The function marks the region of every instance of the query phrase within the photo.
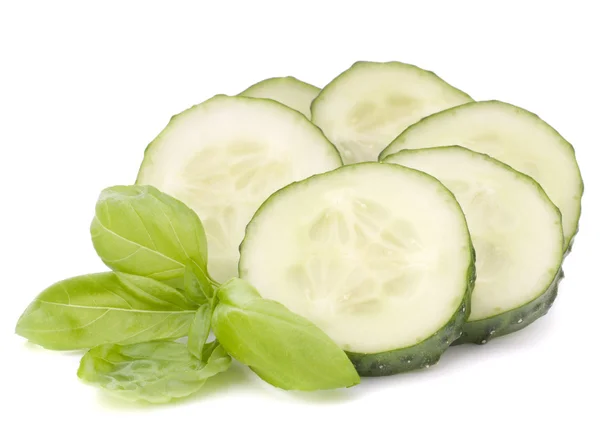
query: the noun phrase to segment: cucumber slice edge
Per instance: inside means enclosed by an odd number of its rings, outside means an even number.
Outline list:
[[[581,201],[584,191],[584,184],[579,165],[577,161],[574,146],[560,134],[557,130],[536,114],[528,110],[512,104],[498,100],[488,100],[484,101],[474,101],[459,105],[437,112],[425,117],[409,126],[382,150],[377,159],[382,162],[387,158],[404,150],[402,147],[407,137],[416,129],[448,114],[452,114],[470,108],[476,108],[479,106],[499,106],[505,108],[513,109],[516,113],[525,115],[533,118],[536,124],[544,126],[546,130],[550,130],[556,137],[556,140],[560,142],[561,146],[567,149],[573,160],[570,165],[574,166],[579,183],[575,196],[579,199],[579,204],[575,214],[570,220],[575,223],[575,227],[569,234],[565,234],[564,247],[565,256],[571,252],[575,237],[579,230],[579,222],[581,215]],[[452,145],[441,145],[434,147],[450,146]],[[418,148],[409,148],[409,150],[420,149]],[[475,151],[479,153],[486,153]]]
[[[566,255],[561,251],[557,251],[551,275],[547,285],[541,289],[539,293],[524,300],[521,304],[496,314],[470,321],[465,321],[462,334],[453,345],[471,342],[469,343],[484,344],[494,338],[514,332],[523,328],[530,324],[547,313],[556,297],[559,283],[565,275],[562,269],[562,261]],[[415,149],[406,149],[387,156],[383,161],[392,161],[396,158],[419,153],[451,151],[459,151],[468,152],[511,172],[521,180],[534,187],[547,205],[551,206],[559,220],[557,224],[560,240],[563,241],[561,215],[560,211],[548,196],[541,186],[535,179],[484,153],[476,152],[462,146],[442,146],[438,147]]]
[[[467,271],[466,279],[467,283],[467,289],[463,299],[455,313],[442,328],[425,340],[415,345],[379,353],[362,353],[346,352],[360,376],[372,377],[379,376],[386,376],[430,367],[436,364],[448,347],[460,339],[463,334],[464,327],[470,314],[470,299],[476,280],[475,257],[475,250],[471,247],[472,262]]]
[[[313,100],[317,97],[321,90],[320,88],[291,76],[273,77],[257,82],[238,94],[238,96],[267,99],[274,100],[303,114],[307,119],[311,120],[311,112],[310,107]]]
[[[522,305],[511,310],[492,317],[464,323],[462,335],[451,345],[458,345],[466,343],[471,343],[481,345],[485,344],[492,339],[512,333],[522,329],[547,314],[554,302],[557,296],[559,284],[564,277],[564,271],[560,268],[551,284],[542,295]]]

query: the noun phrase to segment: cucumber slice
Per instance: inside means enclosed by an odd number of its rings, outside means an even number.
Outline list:
[[[198,214],[203,223],[208,242],[208,269],[212,277],[221,282],[237,275],[238,247],[243,238],[245,226],[261,203],[274,191],[292,182],[339,167],[342,161],[336,149],[313,124],[298,112],[271,100],[219,95],[172,118],[168,125],[147,148],[136,183],[152,185],[184,202]]]
[[[277,77],[264,80],[251,86],[238,95],[255,98],[272,99],[300,112],[310,119],[311,115],[310,110],[310,106],[315,97],[318,95],[321,89],[290,76],[286,77]]]
[[[439,146],[460,145],[478,152],[485,153],[534,178],[543,188],[552,201],[561,210],[564,235],[565,251],[569,251],[577,231],[581,208],[581,199],[583,192],[583,183],[572,145],[567,142],[560,134],[537,116],[521,108],[498,101],[486,101],[466,104],[430,116],[407,129],[380,153],[380,160],[403,149],[416,149]]]
[[[263,296],[280,302],[293,311],[311,320],[347,352],[360,374],[364,376],[386,375],[428,366],[436,362],[444,351],[458,336],[469,312],[469,301],[474,272],[473,251],[464,215],[453,195],[433,177],[417,171],[391,164],[364,163],[345,167],[292,184],[271,195],[259,209],[249,224],[241,247],[240,276],[252,283]]]
[[[471,97],[448,84],[433,73],[414,66],[398,62],[379,63],[371,62],[357,62],[349,69],[341,74],[328,84],[315,99],[311,107],[312,120],[339,149],[345,164],[376,160],[379,153],[385,146],[406,128],[423,117],[444,109],[472,101]]]
[[[563,238],[560,213],[537,182],[531,178],[486,155],[477,153],[461,147],[454,146],[414,150],[405,150],[385,158],[385,162],[403,165],[425,172],[437,178],[453,192],[465,213],[476,253],[477,278],[471,301],[471,313],[459,342],[484,343],[495,337],[520,329],[546,313],[554,300],[557,285],[562,275],[561,270]]]

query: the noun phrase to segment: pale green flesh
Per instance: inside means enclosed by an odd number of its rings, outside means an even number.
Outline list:
[[[300,112],[309,119],[311,118],[310,106],[315,97],[318,95],[321,89],[292,77],[277,77],[264,80],[253,85],[239,94],[241,96],[270,99],[277,101],[291,108]]]
[[[560,213],[536,182],[530,178],[485,155],[459,147],[436,148],[404,151],[388,157],[383,161],[410,167],[427,173],[437,178],[454,193],[466,216],[476,253],[476,263],[477,277],[472,297],[470,321],[476,321],[498,315],[528,303],[542,295],[553,282],[562,261],[562,233]]]
[[[271,100],[217,96],[174,117],[169,124],[148,147],[136,183],[152,185],[184,202],[198,214],[204,226],[208,242],[208,269],[212,277],[218,281],[224,281],[237,275],[238,247],[243,238],[245,226],[261,203],[274,191],[288,184],[315,174],[334,169],[341,165],[339,154],[318,129],[299,113]]]
[[[473,101],[467,94],[451,86],[434,74],[417,67],[397,62],[382,63],[366,62],[357,62],[348,70],[337,77],[324,88],[311,105],[312,120],[339,149],[345,164],[376,160],[380,151],[399,134],[410,125],[422,118],[435,112],[468,102]]]
[[[375,353],[413,346],[425,340],[448,324],[460,307],[465,294],[469,290],[468,271],[471,261],[470,240],[462,212],[451,194],[436,180],[422,173],[388,164],[369,163],[349,166],[288,186],[271,196],[261,207],[248,226],[245,239],[241,247],[240,275],[254,285],[263,296],[280,302],[294,312],[311,320],[346,351],[357,353]]]
[[[489,155],[532,177],[541,185],[552,201],[561,211],[564,236],[564,249],[569,247],[577,230],[581,207],[581,198],[583,191],[583,184],[572,146],[551,127],[537,116],[527,111],[512,105],[496,101],[470,103],[435,114],[408,128],[380,153],[380,159],[405,149],[418,149],[432,147],[458,145]]]

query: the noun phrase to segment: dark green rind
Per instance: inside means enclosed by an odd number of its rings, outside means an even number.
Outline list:
[[[563,256],[563,260],[570,254],[573,248],[575,238],[577,235],[579,231],[579,220],[578,218],[578,223],[574,233],[573,234],[567,246],[564,251]],[[580,214],[581,216],[581,211]]]
[[[465,343],[484,344],[494,338],[515,332],[529,325],[547,313],[551,307],[557,295],[559,283],[564,276],[564,271],[560,268],[553,281],[543,294],[537,298],[522,306],[501,314],[488,318],[466,323],[463,328],[463,333],[461,337],[455,341],[452,345],[457,345]]]
[[[359,375],[369,377],[391,375],[429,367],[437,363],[442,355],[454,341],[460,337],[467,319],[470,314],[470,301],[476,278],[475,261],[475,252],[472,247],[472,262],[467,272],[467,288],[463,299],[455,313],[445,325],[430,337],[422,342],[409,347],[378,353],[369,354],[346,352],[348,356],[354,365]]]

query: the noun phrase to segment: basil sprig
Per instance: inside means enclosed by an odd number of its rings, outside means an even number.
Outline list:
[[[208,250],[203,226],[196,214],[183,203],[151,186],[116,186],[104,190],[99,197],[91,227],[92,241],[98,255],[113,271],[80,276],[58,282],[41,293],[27,308],[18,321],[16,333],[43,347],[57,350],[90,349],[81,360],[78,377],[128,399],[160,403],[188,395],[198,390],[208,378],[227,369],[232,357],[247,365],[266,382],[283,389],[304,391],[348,387],[358,384],[360,380],[348,357],[323,331],[306,319],[290,311],[284,305],[263,298],[250,283],[234,277],[221,286],[211,279],[207,270]],[[217,339],[207,344],[211,328]],[[186,334],[187,344],[174,341]]]

